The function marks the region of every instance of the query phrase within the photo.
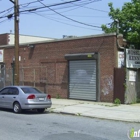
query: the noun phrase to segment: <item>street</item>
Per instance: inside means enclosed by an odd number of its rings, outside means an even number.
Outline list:
[[[7,110],[1,109],[0,112],[0,127],[1,125],[0,134],[0,140],[128,140],[127,134],[129,130],[131,130],[132,127],[139,131],[140,127],[140,123],[133,123],[114,121],[91,118],[79,116],[66,115],[62,114],[57,114],[46,112],[42,114],[38,114],[37,112],[26,111],[21,114],[14,114],[11,110]]]

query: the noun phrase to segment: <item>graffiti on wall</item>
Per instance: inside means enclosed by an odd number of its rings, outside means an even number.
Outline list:
[[[101,78],[102,90],[101,90],[104,95],[107,95],[113,91],[113,77],[111,74],[110,76],[106,75],[107,76],[104,76]]]

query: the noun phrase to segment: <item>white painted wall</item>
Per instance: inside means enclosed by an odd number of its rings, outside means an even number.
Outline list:
[[[51,38],[39,37],[33,36],[23,35],[19,35],[19,42],[20,44],[23,43],[35,42],[42,41],[53,40],[55,40]],[[14,38],[15,40],[14,34],[9,34],[9,40],[8,44],[11,45],[15,44],[14,43]]]

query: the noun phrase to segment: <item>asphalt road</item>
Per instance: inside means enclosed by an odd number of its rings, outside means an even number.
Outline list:
[[[128,140],[127,133],[133,126],[135,130],[140,130],[140,124],[138,123],[133,123],[123,122],[104,120],[83,117],[79,116],[75,116],[60,114],[52,114],[47,112],[43,114],[39,114],[36,112],[25,112],[21,114],[15,114],[10,110],[0,110],[0,140]]]

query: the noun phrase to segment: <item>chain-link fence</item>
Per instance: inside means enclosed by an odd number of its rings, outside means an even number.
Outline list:
[[[7,70],[4,66],[3,70],[4,68],[3,72],[4,70],[4,86],[14,85],[13,84],[14,82],[13,79],[14,81],[13,76],[13,69],[11,68],[7,68]]]
[[[46,92],[47,80],[47,68],[44,66],[33,66],[31,67],[23,67],[19,69],[19,75],[20,73],[19,77],[20,85],[25,85],[32,86],[36,87],[45,92]],[[0,68],[0,89],[4,87],[5,86],[14,85],[14,73],[13,68],[5,68],[5,66]]]
[[[36,87],[45,92],[46,92],[47,78],[47,68],[42,66],[35,66],[37,67],[33,66],[35,67],[22,67],[20,70],[20,84],[23,85],[28,85]]]
[[[4,87],[5,85],[5,67],[2,65],[0,65],[0,89]]]

